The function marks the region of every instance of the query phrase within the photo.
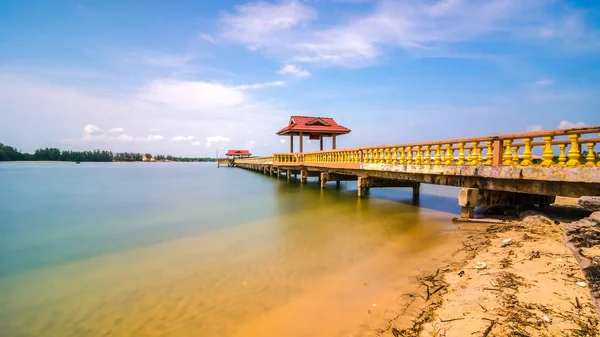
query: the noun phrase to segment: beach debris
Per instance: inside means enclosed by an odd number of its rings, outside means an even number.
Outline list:
[[[492,281],[491,280],[491,284],[493,287],[497,287],[497,286],[496,282]]]
[[[531,260],[538,258],[540,258],[540,252],[538,251],[531,251],[529,255],[530,255],[529,258]]]
[[[552,322],[552,319],[546,316],[543,316],[542,319],[547,322],[550,323]]]
[[[458,274],[459,277],[462,277],[464,274],[465,273],[464,270],[461,270]]]
[[[440,321],[446,323],[446,322],[450,322],[459,320],[463,320],[466,318],[462,317],[460,318],[455,318],[444,320],[445,319],[440,319]]]
[[[372,304],[373,307],[376,307],[378,305],[376,304]]]
[[[600,197],[598,196],[583,196],[579,198],[578,202],[579,206],[580,206],[588,210],[593,212],[600,211]]]
[[[585,282],[580,281],[582,282],[576,282],[577,285],[581,287],[586,287],[587,285],[587,283]]]
[[[502,245],[500,246],[505,247],[512,244],[513,242],[512,238],[508,238],[503,240],[502,241]]]
[[[560,262],[564,261],[560,258],[557,258],[556,261]]]
[[[431,294],[432,295],[436,293],[445,287],[445,285],[442,285],[440,286],[434,290]]]
[[[477,262],[476,265],[476,267],[474,268],[479,269],[485,269],[487,266],[488,265],[484,262]]]
[[[482,336],[483,337],[487,337],[491,331],[494,326],[496,322],[497,321],[493,320],[486,330],[484,332]]]
[[[582,306],[581,305],[578,297],[575,297],[576,301],[576,308],[578,309],[582,309]]]

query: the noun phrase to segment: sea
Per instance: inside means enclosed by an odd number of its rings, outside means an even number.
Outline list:
[[[378,321],[372,317],[394,311],[400,295],[415,287],[414,275],[442,262],[456,246],[465,231],[451,221],[459,212],[456,188],[422,185],[420,198],[413,201],[411,189],[393,188],[372,189],[367,198],[357,198],[356,182],[343,182],[338,189],[332,181],[323,191],[313,177],[305,184],[238,168],[217,167],[216,163],[122,163],[10,162],[0,164],[0,336],[12,337],[127,336],[346,336],[376,328]]]

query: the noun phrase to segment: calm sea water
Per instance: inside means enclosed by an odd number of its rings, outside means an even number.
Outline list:
[[[399,263],[444,244],[454,228],[449,221],[459,210],[455,200],[456,190],[424,186],[419,206],[413,206],[411,190],[375,188],[368,199],[357,199],[355,182],[344,183],[339,191],[332,185],[322,192],[315,181],[304,185],[240,169],[216,168],[216,164],[182,163],[1,163],[0,169],[0,336],[217,336],[244,335],[243,328],[254,321],[268,322],[269,315],[314,292],[316,282],[360,271],[355,267],[394,243],[393,263]],[[383,268],[370,271],[375,275],[386,275]]]

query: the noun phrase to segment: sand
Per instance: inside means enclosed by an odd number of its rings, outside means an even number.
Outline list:
[[[598,312],[589,288],[598,289],[598,284],[586,279],[581,269],[590,266],[590,260],[583,255],[596,256],[599,246],[588,247],[581,249],[571,243],[566,233],[578,225],[571,220],[583,217],[580,209],[569,209],[576,206],[572,200],[558,200],[563,206],[545,209],[543,214],[536,211],[526,211],[520,214],[520,219],[501,225],[488,225],[487,230],[475,233],[462,242],[453,255],[453,259],[449,264],[423,274],[419,280],[421,284],[419,291],[411,295],[415,300],[410,306],[397,313],[398,318],[388,322],[369,334],[375,336],[435,336],[439,337],[488,336],[599,336]],[[478,262],[485,262],[485,269],[476,269]]]

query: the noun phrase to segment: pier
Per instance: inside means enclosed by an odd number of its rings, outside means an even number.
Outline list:
[[[305,183],[308,177],[316,177],[320,182],[321,188],[325,188],[327,182],[357,181],[358,197],[366,196],[371,188],[386,187],[401,187],[412,188],[414,197],[419,198],[420,184],[429,184],[462,187],[457,200],[462,209],[462,218],[473,218],[475,207],[530,205],[546,206],[553,203],[556,196],[575,197],[600,195],[600,160],[593,150],[600,141],[600,126],[580,128],[551,130],[406,144],[400,144],[292,153],[276,153],[267,157],[235,158],[233,166],[259,171],[278,178],[285,176],[289,181],[293,177]],[[542,154],[534,157],[535,152]]]

